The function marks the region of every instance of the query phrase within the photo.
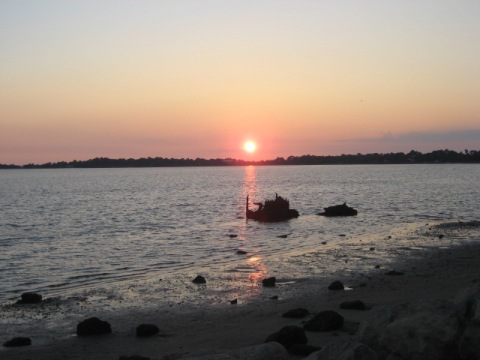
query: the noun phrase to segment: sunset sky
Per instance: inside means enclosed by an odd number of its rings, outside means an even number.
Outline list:
[[[122,158],[157,157],[268,159],[309,154],[322,155],[381,152],[480,149],[480,0],[361,1],[245,0],[239,1],[217,0],[163,1],[129,0],[0,0],[0,164],[19,164],[82,160],[98,157]],[[250,154],[244,151],[243,144],[248,140],[256,141],[257,150]]]

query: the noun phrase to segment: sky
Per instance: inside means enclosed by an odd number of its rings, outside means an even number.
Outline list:
[[[480,150],[480,1],[476,0],[381,0],[310,1],[298,0],[188,0],[163,1],[129,0],[0,0],[0,164],[19,164],[82,160],[98,157],[123,158],[157,157],[174,158],[232,158],[250,160],[264,160],[290,156],[429,151],[444,149],[458,150]],[[258,149],[250,155],[241,148],[247,140],[255,141]]]

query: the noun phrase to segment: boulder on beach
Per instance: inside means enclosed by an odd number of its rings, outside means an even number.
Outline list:
[[[307,344],[308,340],[304,330],[300,327],[291,325],[293,326],[286,326],[281,329],[277,332],[269,335],[265,341],[266,343],[271,342],[277,342],[284,346],[288,350],[292,345],[297,344]]]
[[[304,324],[304,329],[308,331],[330,331],[339,329],[343,326],[344,318],[339,314],[334,311],[328,310],[327,311],[323,311],[317,314],[311,319]]]
[[[30,338],[26,337],[16,337],[3,343],[3,346],[6,347],[14,347],[27,346],[31,345],[32,342]]]
[[[42,299],[42,295],[32,292],[26,292],[28,293],[23,293],[21,296],[21,300],[18,300],[17,303],[20,304],[32,304],[41,303]]]
[[[282,317],[289,318],[303,318],[309,315],[309,311],[307,309],[301,308],[295,308],[297,309],[290,310],[283,314]]]
[[[358,215],[357,214],[357,210],[353,208],[346,205],[346,203],[342,203],[344,204],[332,206],[324,208],[324,212],[319,213],[318,215],[322,216],[331,217],[354,216]]]
[[[346,301],[341,303],[340,306],[341,309],[363,310],[366,310],[366,306],[364,302],[360,300],[355,300],[351,301]]]
[[[313,353],[309,356],[302,360],[379,360],[379,358],[375,351],[374,351],[364,344],[354,341],[349,342],[335,343],[324,347],[318,351]],[[396,357],[391,359],[397,359]]]
[[[77,336],[89,336],[96,335],[107,334],[112,332],[110,323],[103,321],[96,317],[92,317],[85,320],[81,322],[77,325]]]

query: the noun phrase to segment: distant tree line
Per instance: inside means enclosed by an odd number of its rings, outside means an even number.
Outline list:
[[[151,157],[135,159],[131,158],[127,159],[113,159],[101,157],[83,161],[59,162],[54,163],[18,165],[6,165],[0,164],[0,169],[10,169],[19,168],[28,169],[45,168],[49,169],[54,168],[115,168],[138,167],[175,167],[198,166],[235,166],[258,165],[326,165],[361,164],[404,164],[427,163],[480,163],[480,151],[468,150],[461,152],[446,149],[433,151],[429,153],[423,153],[413,150],[406,154],[402,152],[396,153],[376,153],[366,154],[323,156],[308,155],[298,156],[290,156],[287,158],[279,157],[273,160],[252,161],[238,160],[229,158],[223,159],[182,158],[178,159],[174,158]]]

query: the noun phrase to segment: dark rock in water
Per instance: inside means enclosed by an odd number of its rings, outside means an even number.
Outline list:
[[[32,292],[26,292],[28,293],[23,293],[21,296],[21,300],[17,301],[18,304],[30,304],[41,303],[42,299],[42,295]]]
[[[133,355],[131,356],[121,356],[120,355],[119,360],[150,360],[150,358],[148,357],[141,356],[137,355]]]
[[[272,300],[278,300],[278,295],[276,295],[269,298]]]
[[[140,324],[136,329],[136,336],[139,337],[147,337],[151,336],[156,335],[158,334],[160,330],[156,325],[150,324]]]
[[[290,310],[283,314],[282,317],[289,318],[303,318],[309,315],[309,311],[306,309],[302,308],[298,308],[296,309]]]
[[[445,236],[442,234],[441,234],[437,237],[440,239],[441,239]]]
[[[323,311],[314,316],[311,320],[307,321],[304,325],[304,329],[310,331],[326,331],[337,330],[343,326],[344,318],[340,315],[334,311],[329,310],[327,311]]]
[[[31,345],[32,342],[30,338],[26,337],[16,337],[3,343],[3,346],[8,347],[14,347],[27,346]]]
[[[110,323],[103,321],[96,317],[92,317],[81,322],[77,325],[77,336],[87,336],[96,335],[107,334],[112,332]]]
[[[277,342],[284,346],[285,348],[289,349],[292,345],[297,344],[307,344],[308,342],[305,332],[301,327],[295,326],[286,326],[279,331],[275,333],[268,336],[265,342]]]
[[[199,275],[192,281],[192,282],[196,284],[206,284],[206,280],[203,276]]]
[[[271,277],[262,280],[262,285],[265,287],[274,287],[276,282],[276,278],[275,277]]]
[[[349,301],[343,302],[340,304],[340,308],[343,309],[363,310],[367,309],[363,301],[359,300],[355,300],[353,301]]]
[[[337,280],[331,283],[328,288],[330,290],[344,290],[344,286],[343,283]]]
[[[247,195],[246,202],[246,218],[262,222],[276,222],[289,220],[295,218],[299,216],[299,212],[294,209],[290,209],[290,205],[288,200],[276,194],[276,198],[272,200],[268,199],[263,203],[255,203],[255,205],[258,205],[258,209],[254,211],[249,209],[249,198]]]
[[[394,270],[392,270],[388,272],[384,275],[395,276],[405,275],[404,274],[403,272],[399,272]]]
[[[286,235],[282,235],[276,236],[279,238],[287,238],[288,236],[288,234],[284,234]]]
[[[326,245],[327,243],[328,242],[324,241],[320,244]]]
[[[319,215],[328,217],[343,216],[356,216],[357,214],[357,210],[346,205],[346,203],[342,203],[344,204],[332,206],[324,208],[324,212],[317,214]]]
[[[243,255],[247,254],[247,252],[242,250],[237,250],[236,254],[237,253],[239,255]]]
[[[233,234],[229,234],[228,236],[231,238],[235,238],[239,235]]]
[[[233,300],[232,301],[231,299],[230,304],[234,305],[238,303],[238,300],[236,299]]]
[[[288,351],[290,354],[302,356],[307,356],[314,352],[319,351],[322,347],[305,344],[294,344],[289,347]]]
[[[376,265],[375,268],[375,269],[379,269],[382,267],[380,265]]]

